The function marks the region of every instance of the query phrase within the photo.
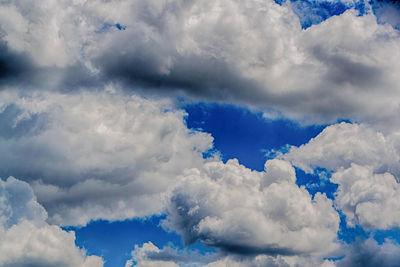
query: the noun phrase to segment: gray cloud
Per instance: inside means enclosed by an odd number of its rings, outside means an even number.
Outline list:
[[[4,86],[10,85],[12,79],[25,87],[56,89],[66,91],[84,87],[93,90],[104,83],[113,82],[131,89],[169,94],[174,91],[201,98],[256,106],[261,109],[275,109],[292,118],[316,122],[330,122],[342,117],[393,126],[399,101],[398,78],[394,71],[398,63],[398,46],[400,39],[397,31],[390,26],[377,24],[375,16],[371,13],[359,18],[352,10],[302,31],[297,17],[288,5],[279,6],[271,0],[264,2],[251,1],[246,4],[237,0],[195,1],[143,2],[132,0],[123,2],[75,2],[67,8],[61,3],[47,3],[45,10],[32,1],[28,6],[19,1],[5,2],[1,5],[3,40],[8,46],[3,45],[2,76],[8,77]],[[124,25],[124,31],[119,28],[114,25]]]
[[[6,177],[12,175],[20,177],[31,184],[40,202],[49,213],[49,220],[61,224],[84,224],[93,219],[122,219],[149,215],[162,211],[162,195],[173,186],[184,169],[203,165],[202,153],[212,147],[212,138],[207,134],[189,130],[184,123],[184,111],[175,109],[169,100],[147,100],[138,96],[124,93],[110,87],[108,92],[62,93],[48,92],[0,91],[0,122],[3,126],[0,131],[0,174]]]
[[[358,240],[353,244],[349,248],[345,258],[337,263],[337,267],[364,267],[383,266],[394,267],[399,265],[400,257],[400,246],[387,239],[383,244],[379,244],[373,239],[371,238],[366,240]]]
[[[0,85],[5,86],[13,85],[17,84],[22,80],[26,79],[26,76],[30,76],[33,75],[34,70],[34,65],[27,54],[15,52],[11,50],[6,41],[0,39]]]
[[[28,183],[27,183],[11,177],[4,181],[0,179],[0,265],[7,267],[57,266],[70,267],[99,267],[103,265],[102,258],[95,256],[87,256],[85,250],[78,248],[75,244],[75,236],[73,232],[67,232],[54,225],[50,225],[46,222],[47,214],[45,210],[37,201],[32,189]]]

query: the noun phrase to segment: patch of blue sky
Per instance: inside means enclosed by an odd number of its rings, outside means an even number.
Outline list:
[[[340,216],[340,222],[338,234],[338,239],[343,241],[347,243],[352,243],[356,241],[356,239],[365,239],[369,237],[369,233],[362,228],[361,226],[357,225],[353,226],[355,227],[350,227],[348,226],[346,221],[346,217],[342,212],[338,210],[338,212]]]
[[[299,18],[302,28],[306,29],[312,26],[320,23],[331,17],[340,15],[347,10],[352,9],[358,11],[358,15],[362,16],[371,12],[376,16],[378,23],[383,24],[388,23],[398,30],[400,29],[400,2],[393,0],[372,0],[366,1],[362,0],[356,1],[342,1],[338,0],[334,1],[330,0],[275,0],[276,3],[280,5],[289,2],[294,12]]]
[[[138,219],[122,221],[110,222],[102,220],[91,222],[85,227],[67,227],[66,230],[73,230],[76,234],[76,244],[80,247],[86,249],[89,255],[95,255],[102,256],[105,261],[105,267],[123,266],[127,260],[131,258],[130,254],[136,244],[140,245],[151,240],[156,246],[164,246],[171,242],[178,245],[181,237],[176,234],[164,231],[160,225],[160,220],[164,218],[154,216],[147,219]]]
[[[306,173],[302,170],[298,168],[295,168],[296,172],[296,184],[299,186],[304,186],[313,198],[317,192],[321,192],[325,193],[328,198],[333,200],[335,196],[334,195],[337,190],[338,185],[330,182],[331,173],[326,170],[327,169],[318,168],[314,170],[314,173],[310,174]]]
[[[197,129],[211,134],[214,138],[214,148],[219,151],[223,161],[225,162],[230,159],[237,158],[240,163],[251,169],[261,171],[263,170],[265,161],[272,156],[274,151],[281,151],[285,152],[288,146],[293,145],[298,146],[307,142],[312,138],[316,136],[323,130],[325,126],[301,126],[295,122],[284,119],[271,120],[265,118],[261,112],[253,112],[247,109],[234,106],[234,105],[211,103],[197,103],[186,105],[184,108],[188,114],[186,122],[188,127],[192,129]]]
[[[102,27],[95,32],[100,33],[107,31],[107,30],[115,28],[121,31],[124,30],[126,30],[127,26],[123,25],[119,23],[112,24],[112,23],[105,22],[102,26]]]
[[[110,222],[101,220],[90,222],[86,227],[64,227],[65,230],[73,230],[76,234],[76,243],[79,247],[87,250],[88,255],[95,255],[102,256],[105,261],[105,267],[124,266],[127,260],[131,258],[131,252],[136,244],[140,246],[149,241],[160,248],[167,246],[171,246],[180,249],[184,248],[181,236],[173,232],[164,231],[160,223],[166,216],[153,216],[146,219],[136,219],[121,221]],[[197,251],[201,254],[216,252],[215,250],[207,247],[200,243],[196,243],[187,249]]]
[[[333,16],[340,15],[349,9],[353,9],[357,10],[360,16],[366,14],[367,10],[366,6],[363,0],[357,1],[332,1],[310,0],[290,0],[290,4],[294,12],[298,17],[300,21],[301,25],[303,29],[307,29],[313,25],[318,24]],[[281,5],[288,0],[275,0],[275,2]]]
[[[338,211],[340,218],[340,223],[338,235],[338,239],[343,241],[347,243],[352,243],[359,239],[363,240],[364,239],[372,238],[376,240],[380,245],[388,239],[395,243],[400,244],[400,229],[396,228],[387,230],[373,229],[369,229],[367,230],[362,227],[358,225],[351,227],[347,226],[346,220],[346,216],[342,212]]]
[[[400,229],[398,228],[394,229],[386,230],[374,230],[372,234],[375,240],[380,244],[384,243],[386,239],[389,239],[393,241],[398,244],[400,244]]]

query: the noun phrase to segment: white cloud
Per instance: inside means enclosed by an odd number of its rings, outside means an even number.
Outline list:
[[[2,91],[0,105],[1,109],[0,118],[3,122],[0,138],[0,164],[1,175],[12,175],[17,176],[31,184],[41,204],[46,208],[51,222],[63,224],[84,224],[93,219],[107,219],[114,220],[154,214],[162,210],[162,194],[177,181],[177,176],[186,168],[203,165],[202,153],[211,147],[212,139],[208,134],[191,131],[185,127],[183,111],[173,109],[173,105],[167,101],[147,100],[138,96],[126,95],[120,92],[112,93],[100,92],[73,94],[42,92],[27,94],[19,92]]]
[[[388,173],[378,174],[373,173],[373,168],[352,164],[350,168],[346,169],[341,169],[334,173],[331,180],[339,185],[335,200],[335,204],[339,209],[343,211],[347,219],[347,223],[352,226],[358,224],[366,228],[371,228],[388,229],[400,226],[400,185],[392,174]]]
[[[174,190],[167,210],[168,218],[164,225],[180,233],[187,244],[200,241],[207,245],[219,248],[223,251],[247,255],[267,254],[274,255],[313,254],[318,255],[330,253],[338,247],[335,242],[339,221],[339,216],[333,208],[332,203],[326,196],[318,193],[313,200],[304,188],[300,188],[294,183],[293,168],[289,163],[278,160],[267,161],[266,165],[267,171],[263,172],[252,171],[238,164],[237,160],[229,160],[226,164],[219,162],[207,162],[202,169],[192,169],[187,171],[181,184]],[[271,168],[271,175],[267,173]]]
[[[317,167],[325,168],[332,171],[336,171],[340,168],[348,168],[353,163],[371,166],[377,171],[387,171],[400,174],[398,163],[400,156],[398,152],[397,140],[396,135],[386,135],[375,129],[363,124],[352,124],[343,122],[329,126],[324,129],[319,135],[312,139],[306,144],[299,147],[292,147],[287,155],[283,156],[286,160],[310,173]]]
[[[312,172],[316,168],[325,168],[332,173],[331,181],[339,185],[334,202],[336,207],[344,212],[347,218],[347,223],[352,226],[357,224],[370,229],[373,228],[388,229],[399,226],[400,215],[399,196],[400,187],[398,182],[400,177],[399,161],[400,157],[399,150],[400,145],[398,132],[390,132],[385,134],[365,124],[358,124],[340,123],[326,128],[316,137],[300,147],[292,147],[288,154],[281,156],[307,172]]]
[[[132,259],[127,261],[125,267],[129,267],[133,266],[133,261],[135,261],[137,267],[155,267],[159,266],[174,267],[179,267],[179,265],[172,261],[162,260],[157,260],[149,259],[147,254],[150,253],[159,253],[161,250],[151,242],[147,242],[149,243],[145,243],[141,246],[136,245],[134,250],[132,252]]]
[[[5,181],[0,180],[0,265],[8,267],[21,266],[50,266],[93,267],[102,266],[103,262],[101,258],[96,256],[87,256],[85,250],[79,248],[75,246],[75,236],[74,232],[67,232],[54,225],[50,225],[46,223],[47,215],[45,209],[37,202],[30,185],[12,177],[10,177]]]

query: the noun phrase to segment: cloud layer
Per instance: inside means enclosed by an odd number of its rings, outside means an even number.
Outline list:
[[[398,112],[398,76],[394,70],[398,68],[400,39],[398,31],[389,24],[378,24],[377,19],[370,9],[365,16],[357,16],[356,11],[351,10],[304,30],[293,10],[297,5],[288,3],[281,6],[272,1],[237,1],[233,0],[203,1],[129,1],[99,1],[47,2],[5,1],[1,6],[2,50],[7,53],[0,59],[3,71],[0,79],[8,81],[7,87],[16,76],[21,76],[16,86],[72,89],[82,87],[91,87],[112,81],[134,89],[156,89],[166,93],[177,90],[186,92],[190,95],[255,106],[268,110],[273,107],[289,117],[329,123],[339,118],[349,118],[379,123],[383,121],[399,122],[392,116]]]

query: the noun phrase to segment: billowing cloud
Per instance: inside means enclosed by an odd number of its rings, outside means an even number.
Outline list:
[[[332,173],[331,181],[339,185],[335,197],[334,203],[339,210],[343,211],[346,216],[348,225],[360,225],[369,229],[377,228],[388,229],[399,227],[400,214],[399,197],[398,198],[400,188],[398,182],[400,177],[399,162],[400,156],[399,152],[400,142],[398,132],[383,133],[369,126],[361,124],[340,123],[326,128],[316,137],[300,147],[292,147],[288,153],[282,157],[306,171],[311,173],[316,168],[323,168]]]
[[[378,174],[373,173],[372,167],[366,167],[353,164],[349,169],[341,169],[332,176],[332,182],[339,184],[338,190],[336,195],[335,202],[336,206],[346,214],[347,222],[351,225],[359,224],[366,228],[390,229],[391,228],[400,227],[400,185],[392,174],[388,173]]]
[[[332,125],[327,127],[316,137],[312,139],[306,144],[299,147],[292,147],[288,154],[284,155],[285,159],[291,162],[295,165],[310,173],[317,167],[324,168],[332,171],[336,171],[340,168],[349,168],[353,162],[359,165],[365,165],[372,166],[375,171],[382,172],[386,171],[391,173],[400,174],[398,163],[400,159],[398,142],[398,138],[396,132],[389,134],[384,133],[364,124],[354,124],[342,122],[342,123]]]
[[[34,86],[41,87],[71,89],[84,86],[92,86],[111,81],[123,84],[127,87],[146,90],[150,88],[169,92],[173,90],[183,91],[187,94],[230,102],[243,103],[265,109],[274,108],[293,118],[307,118],[321,122],[332,121],[338,118],[351,118],[389,125],[397,120],[393,115],[398,113],[398,76],[395,70],[400,62],[399,57],[400,36],[398,31],[388,24],[378,24],[375,15],[370,12],[363,16],[357,16],[357,12],[351,10],[304,30],[293,10],[294,6],[288,3],[281,6],[270,0],[261,2],[228,0],[208,1],[131,1],[99,1],[47,2],[5,1],[1,6],[2,39],[10,50],[25,56],[34,63]],[[11,59],[8,72],[12,72],[14,64]]]
[[[93,219],[123,219],[154,214],[162,210],[162,194],[176,182],[177,177],[184,168],[201,166],[203,162],[202,153],[211,147],[212,139],[208,134],[191,131],[185,127],[183,111],[173,109],[173,105],[167,101],[148,100],[134,95],[126,95],[120,92],[110,93],[104,92],[67,94],[44,92],[29,93],[2,91],[0,103],[0,119],[2,126],[0,133],[0,172],[2,176],[14,175],[30,183],[34,189],[40,203],[46,208],[51,222],[66,224],[84,224]]]
[[[87,256],[85,250],[79,248],[75,246],[75,234],[72,232],[66,232],[59,227],[54,225],[50,225],[46,223],[47,215],[46,211],[37,201],[30,186],[25,182],[10,177],[5,181],[0,180],[0,265],[10,267],[19,266],[23,267],[33,266],[98,267],[103,265],[102,258],[95,256]]]
[[[332,206],[332,202],[324,195],[317,193],[313,200],[305,188],[299,188],[295,183],[294,169],[288,162],[277,160],[266,161],[266,172],[260,172],[252,171],[238,164],[237,160],[229,160],[226,164],[219,162],[207,162],[202,169],[192,169],[187,171],[182,181],[173,192],[167,211],[168,217],[165,225],[181,234],[186,244],[190,244],[200,241],[207,245],[219,248],[222,251],[242,255],[256,255],[260,254],[275,255],[284,255],[307,254],[323,255],[333,251],[339,246],[335,243],[339,221],[339,216]]]

